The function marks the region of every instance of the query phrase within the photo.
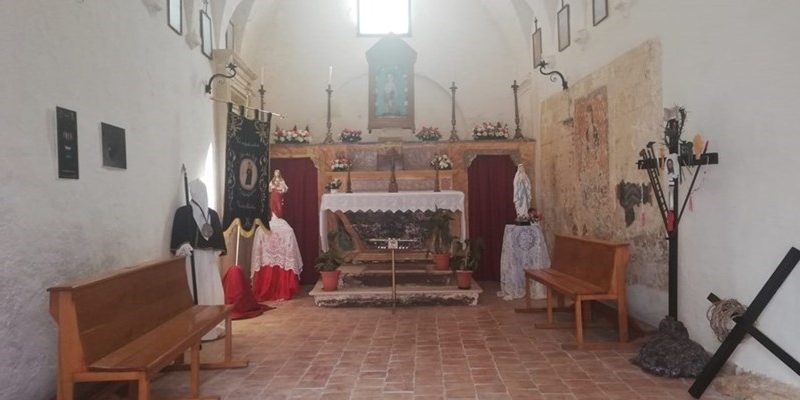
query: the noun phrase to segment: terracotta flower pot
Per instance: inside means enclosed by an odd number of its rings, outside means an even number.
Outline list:
[[[450,257],[450,253],[437,253],[433,255],[433,260],[437,270],[448,270],[449,268]]]
[[[474,271],[464,271],[458,270],[460,271],[456,271],[456,279],[457,285],[459,289],[471,289],[472,273]]]
[[[327,291],[334,291],[338,290],[338,284],[340,272],[338,269],[333,271],[320,271],[320,275],[322,282],[323,286],[322,290]]]

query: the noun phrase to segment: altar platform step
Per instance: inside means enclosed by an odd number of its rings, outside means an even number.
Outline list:
[[[470,289],[459,289],[456,285],[453,271],[438,271],[433,268],[433,264],[417,264],[396,264],[396,305],[401,306],[428,305],[476,305],[482,289],[473,279]],[[315,304],[319,306],[336,307],[392,306],[391,263],[387,264],[344,265],[339,268],[341,272],[338,291],[323,291],[321,282],[317,282],[309,294],[314,298]]]

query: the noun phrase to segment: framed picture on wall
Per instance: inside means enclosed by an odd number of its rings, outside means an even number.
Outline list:
[[[200,14],[200,25],[201,47],[201,51],[207,58],[211,59],[212,57],[213,42],[212,41],[212,32],[211,19],[207,12],[201,9]]]
[[[392,35],[383,38],[367,51],[367,58],[369,66],[369,110],[368,129],[400,128],[405,129],[414,129],[414,65],[417,55],[415,50],[399,37]]]
[[[167,12],[168,24],[177,34],[182,35],[182,0],[167,0]]]
[[[593,25],[596,26],[605,19],[608,15],[608,0],[593,0]]]
[[[64,179],[79,179],[78,140],[76,112],[60,107],[56,107],[56,128],[58,152],[58,177]]]
[[[542,60],[542,45],[541,28],[537,28],[532,35],[532,43],[533,61],[534,69],[538,67]]]
[[[105,123],[101,123],[101,127],[103,158],[103,166],[122,169],[127,169],[126,156],[125,130],[121,128]]]
[[[564,50],[569,47],[570,43],[570,21],[569,4],[566,4],[558,11],[557,16],[558,38],[559,50],[560,52]]]

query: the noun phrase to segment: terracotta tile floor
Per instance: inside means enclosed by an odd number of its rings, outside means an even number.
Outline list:
[[[660,378],[645,373],[628,361],[638,350],[639,344],[630,344],[619,350],[591,351],[562,351],[560,343],[574,343],[573,330],[536,330],[532,324],[545,318],[544,314],[516,314],[514,308],[523,306],[522,300],[505,301],[495,296],[500,284],[493,282],[480,282],[484,289],[478,306],[403,307],[392,314],[391,308],[319,308],[307,294],[311,287],[303,287],[301,296],[288,301],[269,303],[276,308],[255,319],[234,321],[234,351],[236,357],[250,360],[249,368],[234,370],[205,370],[201,372],[201,392],[205,395],[217,395],[226,400],[272,399],[387,400],[484,399],[491,400],[524,399],[570,400],[577,399],[691,399],[687,391],[693,380]],[[189,372],[171,372],[156,380],[151,391],[154,397],[189,395]],[[203,359],[211,362],[222,353],[222,340],[204,344]],[[709,388],[702,399],[730,399]]]

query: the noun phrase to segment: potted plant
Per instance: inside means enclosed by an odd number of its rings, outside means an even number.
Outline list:
[[[315,267],[320,274],[324,291],[334,291],[338,289],[338,284],[340,272],[338,268],[344,261],[343,256],[339,247],[338,238],[338,232],[332,231],[327,234],[329,249],[320,253],[315,262]]]
[[[484,242],[479,238],[474,240],[467,239],[464,241],[456,241],[454,245],[455,250],[453,256],[450,261],[450,267],[455,272],[457,285],[459,289],[470,289],[471,285],[472,277],[473,272],[479,267],[484,247]]]
[[[431,216],[426,222],[426,228],[431,244],[431,251],[433,255],[433,259],[437,270],[446,270],[449,264],[451,247],[454,238],[451,233],[450,228],[450,224],[453,219],[452,212],[448,210],[436,208],[433,212]]]

